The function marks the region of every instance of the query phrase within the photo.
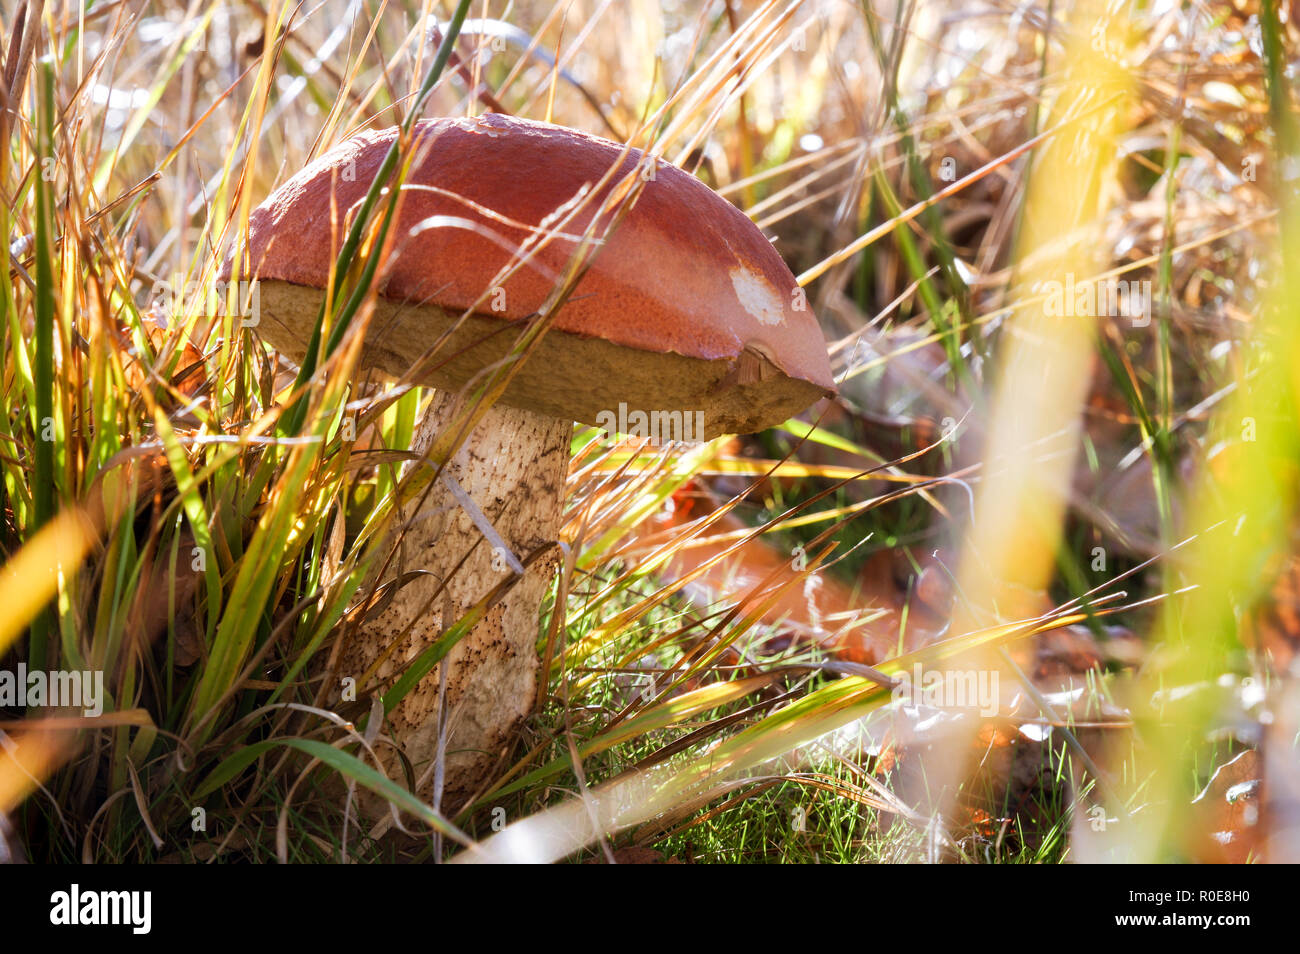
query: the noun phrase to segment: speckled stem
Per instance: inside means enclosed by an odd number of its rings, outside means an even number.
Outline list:
[[[415,767],[419,796],[432,802],[439,735],[445,718],[447,734],[440,805],[450,811],[478,789],[512,733],[532,707],[536,693],[539,608],[559,560],[554,550],[528,565],[523,576],[446,657],[446,705],[439,705],[440,671],[435,667],[389,715],[388,729]],[[358,679],[358,695],[388,689],[401,671],[494,586],[512,575],[508,559],[493,546],[444,480],[440,480],[421,501],[400,514],[400,549],[383,574],[387,581],[418,570],[422,574],[404,585],[380,615],[364,624],[340,654],[338,674]],[[445,470],[475,503],[499,538],[521,560],[558,539],[572,431],[571,422],[498,405],[488,411]],[[417,429],[410,448],[422,458],[404,467],[430,466],[423,458],[455,411],[454,395],[437,394]],[[360,686],[361,676],[414,618],[415,624],[377,671],[377,682]],[[403,778],[395,757],[388,768],[390,777]],[[438,587],[447,575],[454,574],[441,594]]]

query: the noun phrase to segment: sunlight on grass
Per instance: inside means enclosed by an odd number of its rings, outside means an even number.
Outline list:
[[[621,848],[654,849],[684,861],[1203,861],[1205,838],[1237,837],[1252,859],[1296,860],[1296,834],[1272,808],[1251,831],[1214,831],[1192,799],[1230,758],[1256,752],[1269,798],[1294,797],[1297,635],[1287,582],[1294,574],[1300,398],[1300,211],[1293,189],[1300,148],[1287,55],[1297,25],[1271,0],[1217,9],[1038,3],[973,16],[954,3],[681,2],[432,2],[375,16],[352,0],[265,3],[253,17],[219,0],[59,7],[19,0],[0,13],[0,214],[10,263],[0,274],[0,670],[97,671],[106,683],[101,715],[0,698],[0,802],[35,861],[611,860]],[[432,693],[465,638],[519,583],[513,574],[446,619],[412,652],[396,637],[349,676],[338,659],[421,574],[401,548],[453,459],[569,305],[606,236],[589,227],[501,362],[472,382],[415,467],[410,447],[437,401],[426,373],[452,359],[441,337],[396,381],[365,370],[395,228],[418,120],[494,112],[546,120],[614,139],[655,158],[611,185],[604,210],[616,225],[645,197],[655,163],[674,163],[747,211],[787,262],[824,333],[838,394],[768,432],[663,446],[576,427],[560,528],[543,549],[559,568],[537,623],[537,704],[492,753],[487,778],[465,799],[441,801],[446,752],[414,765],[393,718],[403,700]],[[360,129],[401,129],[355,208],[331,210],[332,268],[301,365],[267,348],[242,250],[252,210],[291,175]],[[898,694],[915,672],[997,673],[995,715],[906,707]],[[554,235],[542,229],[513,250],[499,282],[528,267]],[[822,619],[815,596],[830,590],[836,612]],[[597,187],[550,223],[565,227]]]

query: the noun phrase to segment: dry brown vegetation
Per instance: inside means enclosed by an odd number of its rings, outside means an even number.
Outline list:
[[[577,428],[563,535],[569,552],[538,632],[545,682],[538,707],[471,806],[448,818],[375,769],[368,691],[350,708],[323,690],[311,662],[366,610],[366,570],[391,509],[398,462],[429,394],[357,373],[343,348],[312,387],[295,392],[295,369],[204,295],[159,300],[160,283],[209,285],[256,204],[296,169],[357,130],[405,120],[455,3],[167,3],[20,1],[1,12],[0,211],[11,254],[0,288],[5,357],[0,384],[0,644],[6,667],[103,669],[109,698],[99,717],[7,708],[0,799],[31,855],[40,860],[586,858],[652,849],[679,860],[1300,860],[1300,830],[1281,808],[1299,797],[1294,518],[1297,346],[1293,15],[1267,2],[1191,4],[766,2],[476,2],[422,115],[503,111],[580,128],[651,150],[697,175],[757,221],[805,285],[826,337],[841,394],[780,429],[688,448],[644,448]],[[983,717],[891,706],[890,682],[916,668],[996,675],[997,697]],[[1134,284],[1135,313],[1060,314],[1055,291],[1106,278]],[[349,793],[360,785],[395,803],[404,820],[359,828]],[[362,422],[353,439],[340,435],[344,406]]]

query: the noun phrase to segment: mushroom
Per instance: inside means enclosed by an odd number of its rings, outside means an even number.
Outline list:
[[[445,758],[440,801],[460,803],[475,790],[536,698],[539,610],[555,568],[573,421],[626,431],[659,424],[668,440],[753,432],[781,422],[834,391],[824,340],[802,291],[780,256],[749,218],[694,177],[619,144],[564,127],[489,113],[477,118],[440,118],[415,124],[413,150],[361,358],[362,367],[396,377],[407,374],[442,335],[447,337],[416,380],[437,390],[415,434],[403,476],[428,464],[425,455],[458,411],[463,391],[506,358],[526,320],[544,308],[587,231],[597,239],[588,266],[525,362],[448,463],[422,504],[401,514],[402,537],[384,580],[421,570],[340,649],[335,672],[360,678],[400,634],[407,633],[363,691],[381,689],[490,590],[523,568],[512,587],[430,673],[389,714],[392,732],[420,774],[418,793],[428,796],[439,751]],[[364,198],[398,130],[365,131],[323,155],[277,189],[250,217],[246,249],[260,295],[260,334],[287,357],[302,362],[344,228],[339,224]],[[629,210],[600,209],[620,183],[640,186]],[[504,280],[500,276],[526,246],[532,254]]]

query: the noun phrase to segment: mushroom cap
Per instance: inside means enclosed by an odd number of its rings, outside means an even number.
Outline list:
[[[667,162],[637,169],[642,153],[580,131],[496,113],[474,118],[440,118],[416,123],[411,169],[405,180],[361,364],[396,377],[404,374],[452,328],[418,382],[452,390],[463,387],[510,352],[525,319],[543,309],[605,199],[629,173],[644,179],[629,211],[607,232],[618,211],[606,210],[592,235],[605,238],[541,341],[500,398],[504,404],[601,426],[659,412],[698,412],[696,439],[758,430],[779,423],[835,390],[819,325],[788,267],[752,220],[697,179]],[[276,349],[301,362],[349,219],[360,205],[399,130],[363,131],[320,157],[274,191],[251,215],[247,243],[252,274],[258,281],[259,331]],[[533,255],[502,282],[500,275],[528,242]]]

